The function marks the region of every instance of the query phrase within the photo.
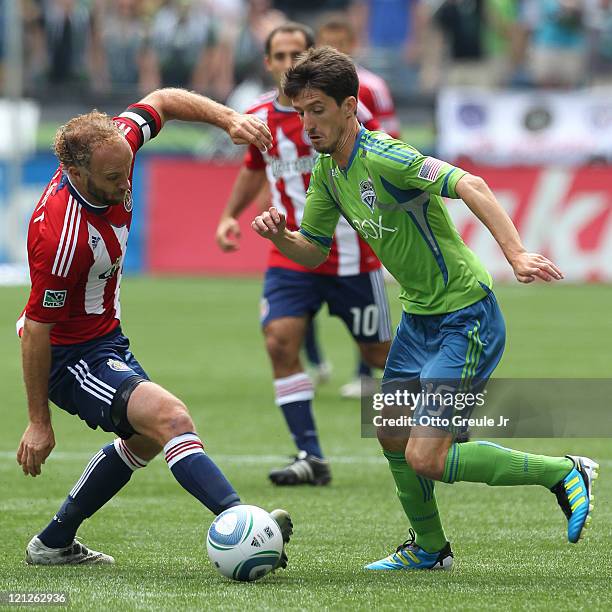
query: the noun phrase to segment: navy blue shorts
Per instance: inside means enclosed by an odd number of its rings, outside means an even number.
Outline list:
[[[149,377],[129,350],[129,341],[118,328],[109,334],[84,343],[52,347],[52,362],[49,383],[49,399],[60,408],[71,414],[77,415],[93,429],[99,427],[105,431],[115,433],[121,437],[128,438],[135,432],[128,422],[126,416],[128,399],[135,386]]]
[[[382,270],[377,270],[350,276],[335,276],[296,271],[282,268],[273,267],[266,270],[261,307],[261,322],[264,327],[272,320],[285,317],[293,317],[314,316],[325,302],[328,307],[329,314],[341,318],[356,341],[366,343],[383,342],[391,339],[391,319]]]
[[[404,312],[389,353],[383,377],[383,391],[392,392],[397,388],[407,388],[433,392],[425,401],[419,401],[414,410],[415,422],[424,425],[447,423],[450,427],[439,427],[455,432],[465,431],[466,427],[461,425],[462,419],[467,419],[475,407],[480,406],[481,399],[468,397],[484,391],[484,386],[500,360],[505,346],[505,322],[495,297],[491,291],[485,298],[463,309],[442,315],[413,315]],[[449,392],[458,399],[444,403]]]

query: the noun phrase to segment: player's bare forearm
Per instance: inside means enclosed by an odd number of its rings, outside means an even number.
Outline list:
[[[29,422],[21,439],[18,448],[16,458],[25,475],[37,476],[41,474],[41,466],[54,448],[55,442],[48,403],[48,382],[51,363],[51,353],[50,332],[52,325],[35,322],[26,318],[24,328],[22,340],[22,350],[23,372],[27,396]]]
[[[40,323],[26,318],[21,342],[23,375],[27,397],[29,418],[30,422],[46,423],[50,422],[50,413],[48,403],[48,383],[51,364],[51,350],[50,333],[52,325]]]
[[[283,254],[299,264],[309,268],[315,268],[322,264],[327,258],[326,254],[308,240],[299,231],[290,231],[285,228],[284,232],[278,236],[270,239]]]
[[[231,192],[230,197],[222,214],[222,218],[232,217],[237,219],[240,215],[257,196],[264,185],[266,180],[265,170],[252,170],[243,166],[240,170]]]
[[[327,254],[323,252],[300,233],[301,232],[287,230],[285,216],[272,207],[270,209],[257,216],[252,223],[252,228],[261,236],[268,239],[286,256],[297,263],[310,268],[315,268],[323,263],[327,258]]]
[[[225,130],[236,144],[253,144],[263,151],[271,145],[272,138],[269,130],[265,123],[253,115],[241,114],[204,96],[178,88],[165,88],[154,91],[141,100],[142,103],[153,106],[159,114],[163,122],[174,119],[185,121],[208,123]]]
[[[219,221],[216,232],[216,241],[222,251],[229,252],[238,250],[241,233],[238,218],[245,208],[256,198],[265,182],[266,178],[264,170],[251,170],[242,166],[235,182],[229,199]]]
[[[456,193],[489,230],[498,243],[509,262],[515,257],[526,250],[522,243],[517,230],[509,216],[497,200],[484,180],[479,177],[466,173],[458,182],[456,186]]]
[[[532,282],[536,277],[546,281],[559,280],[563,278],[561,271],[548,259],[537,253],[529,253],[523,245],[518,232],[511,219],[482,178],[469,174],[460,178],[456,185],[455,190],[457,194],[492,234],[513,269],[515,275],[520,282]]]

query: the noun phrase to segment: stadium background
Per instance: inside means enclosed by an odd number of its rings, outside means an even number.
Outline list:
[[[500,285],[499,297],[509,322],[510,342],[498,375],[518,377],[610,377],[612,239],[612,6],[605,0],[322,0],[275,2],[268,0],[0,0],[2,98],[0,104],[0,254],[1,370],[7,417],[0,444],[3,571],[0,588],[67,588],[80,609],[94,609],[102,598],[112,607],[165,609],[170,597],[180,607],[197,607],[197,597],[206,597],[212,609],[244,606],[244,592],[232,586],[219,595],[219,582],[202,560],[202,552],[177,551],[164,525],[177,522],[166,502],[181,499],[182,524],[174,534],[185,543],[202,536],[200,507],[184,499],[158,463],[83,529],[86,539],[124,553],[125,579],[104,571],[107,585],[72,572],[35,578],[16,565],[24,543],[62,499],[81,464],[107,438],[54,411],[59,446],[49,460],[47,480],[23,483],[12,456],[26,419],[13,323],[26,298],[25,231],[31,211],[57,164],[49,148],[57,126],[75,114],[95,107],[115,114],[155,86],[178,85],[194,89],[242,109],[269,84],[261,67],[262,42],[270,28],[288,17],[316,25],[331,12],[341,11],[357,30],[357,60],[386,78],[394,94],[404,139],[426,153],[454,162],[485,177],[513,218],[528,248],[542,252],[557,262],[568,278],[561,286],[517,287],[493,239],[460,202],[448,202],[463,238],[480,254]],[[251,210],[244,213],[242,245],[238,254],[222,255],[214,241],[215,227],[243,154],[216,130],[173,123],[140,153],[134,177],[135,220],[130,238],[123,295],[126,328],[140,358],[158,380],[187,401],[219,461],[249,501],[267,507],[282,503],[296,510],[299,525],[292,571],[248,595],[252,608],[398,607],[403,582],[387,576],[373,585],[357,573],[359,566],[405,538],[405,524],[374,441],[359,440],[357,406],[338,400],[337,388],[351,376],[352,346],[337,321],[322,320],[323,345],[335,367],[331,386],[320,389],[315,409],[334,464],[335,491],[277,492],[265,484],[264,472],[292,450],[273,405],[269,370],[257,327],[258,296],[267,249],[247,228]],[[528,487],[514,494],[473,487],[474,494],[458,509],[454,495],[442,487],[440,499],[464,560],[453,578],[419,577],[410,591],[428,606],[565,608],[574,591],[565,580],[561,514],[551,521],[552,501],[541,496],[533,507]],[[598,568],[610,567],[610,487],[599,498],[598,531],[590,547],[570,558],[591,609],[610,609],[610,590]],[[609,440],[588,440],[585,447],[606,467],[612,466]],[[521,446],[564,453],[569,441],[531,441]],[[224,413],[239,406],[246,412],[229,428]],[[514,508],[529,504],[529,529]],[[390,521],[371,522],[382,507],[389,508]],[[392,286],[389,290],[396,320],[399,313]]]

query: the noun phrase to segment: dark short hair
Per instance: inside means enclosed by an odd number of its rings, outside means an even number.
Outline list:
[[[285,74],[282,80],[282,89],[284,94],[291,99],[295,98],[305,89],[319,89],[326,95],[333,98],[339,106],[349,95],[358,98],[359,82],[355,66],[350,57],[329,46],[310,49],[301,54],[295,64]]]
[[[353,42],[355,38],[355,31],[353,27],[346,17],[340,13],[341,14],[336,14],[328,15],[324,20],[320,22],[316,33],[318,38],[323,31],[339,32],[345,32]]]
[[[279,33],[290,33],[299,32],[303,34],[306,45],[306,49],[313,47],[315,43],[315,38],[313,30],[309,26],[295,22],[286,22],[273,29],[268,35],[265,41],[265,55],[269,56],[271,51],[272,39]]]

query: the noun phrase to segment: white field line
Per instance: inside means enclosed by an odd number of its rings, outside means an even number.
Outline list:
[[[253,464],[279,462],[287,462],[292,458],[288,455],[245,455],[223,454],[215,454],[210,457],[220,463]],[[361,455],[335,456],[327,457],[331,462],[342,464],[371,464],[386,463],[384,457],[379,456],[375,455]],[[69,451],[53,451],[47,462],[56,461],[86,461],[91,458],[95,451],[90,453]],[[11,460],[15,461],[16,455],[16,451],[0,451],[0,460]]]
[[[290,459],[289,455],[247,455],[225,454],[215,454],[210,456],[221,463],[238,464],[252,464],[282,462]],[[328,456],[330,463],[343,464],[386,464],[384,457],[374,454],[371,455],[350,455]],[[68,451],[53,451],[48,461],[61,461],[65,462],[78,461],[88,461],[95,452],[88,453],[84,452]],[[0,460],[10,460],[15,461],[16,451],[6,451],[0,451]],[[599,466],[612,467],[612,460],[598,460]]]

